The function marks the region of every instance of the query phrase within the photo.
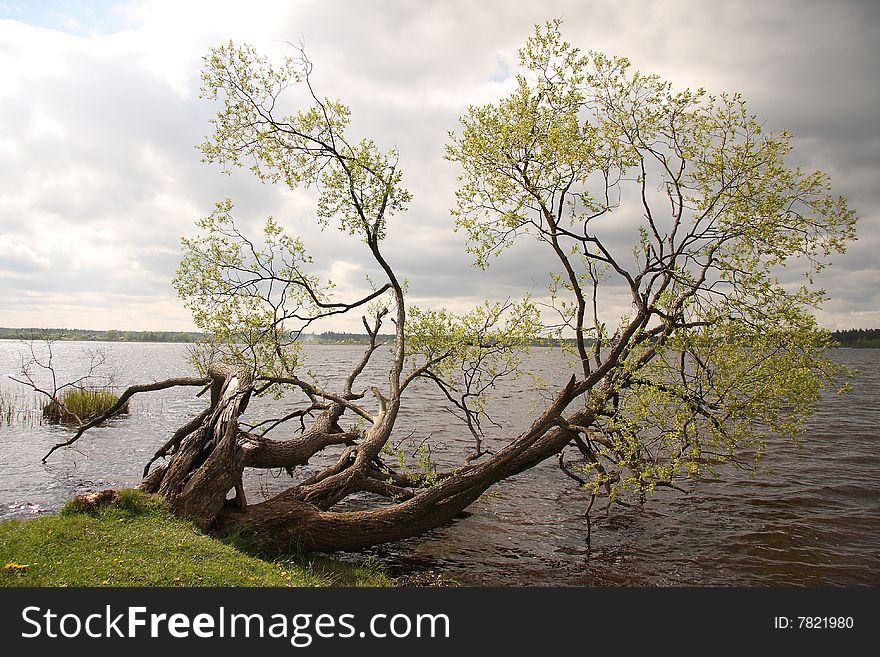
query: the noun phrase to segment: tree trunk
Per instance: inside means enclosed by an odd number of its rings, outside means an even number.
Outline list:
[[[246,506],[241,481],[244,464],[243,452],[238,443],[238,419],[247,407],[252,389],[252,377],[249,371],[220,364],[211,364],[208,373],[211,378],[211,412],[197,429],[184,439],[165,465],[157,467],[144,478],[139,488],[147,492],[155,492],[164,496],[174,514],[193,519],[203,529],[209,529],[223,506],[230,490],[236,490],[236,501],[242,509]]]
[[[534,424],[492,456],[448,473],[432,486],[416,490],[425,483],[379,468],[378,451],[389,437],[400,400],[390,400],[363,435],[343,432],[337,424],[343,410],[337,403],[329,404],[310,429],[295,439],[276,441],[242,431],[237,420],[247,407],[253,384],[249,371],[214,364],[209,368],[212,396],[211,407],[199,426],[181,439],[167,461],[146,474],[139,488],[164,495],[173,513],[192,519],[203,529],[222,534],[245,532],[257,547],[270,552],[284,552],[296,547],[320,551],[353,550],[415,536],[451,521],[495,483],[523,471],[559,452],[575,435],[566,424],[587,425],[594,417],[588,406],[564,421],[561,415],[577,394],[574,376]],[[336,464],[269,500],[247,506],[241,478],[245,467],[290,467],[302,464],[329,444],[348,444]],[[335,503],[358,491],[378,492],[390,499],[384,507],[356,511],[333,511]],[[228,494],[235,490],[235,499],[227,501]],[[178,433],[193,428],[193,422]]]
[[[404,500],[382,508],[359,511],[342,511],[322,510],[320,497],[312,503],[314,489],[307,485],[294,487],[264,502],[239,510],[227,508],[222,511],[215,528],[222,533],[245,532],[254,545],[268,552],[284,552],[296,547],[319,551],[356,550],[378,544],[416,536],[451,521],[495,483],[528,469],[557,453],[572,440],[575,432],[554,426],[560,421],[560,414],[570,402],[574,383],[573,378],[555,401],[527,430],[490,458],[478,464],[467,465],[436,484]],[[319,483],[321,492],[335,498],[340,492],[333,489],[369,490],[366,480],[371,478],[354,467],[358,460],[351,453],[339,461],[352,464]],[[592,411],[586,407],[568,419],[572,424],[586,424],[592,420]],[[332,487],[327,487],[328,480],[334,480]]]

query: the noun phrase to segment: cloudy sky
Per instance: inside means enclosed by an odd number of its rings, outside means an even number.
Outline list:
[[[794,132],[796,162],[830,172],[837,192],[846,196],[860,216],[859,239],[820,280],[831,297],[819,319],[828,328],[880,326],[880,88],[876,67],[880,59],[880,3],[784,1],[735,2],[606,0],[374,1],[293,0],[289,2],[0,0],[0,326],[188,330],[192,323],[170,284],[179,256],[179,239],[222,198],[231,197],[242,222],[256,226],[270,213],[304,239],[315,258],[316,272],[332,278],[341,292],[362,290],[366,264],[358,245],[314,228],[314,208],[306,195],[261,185],[245,172],[224,176],[216,167],[203,164],[194,146],[205,138],[214,107],[199,98],[199,68],[207,48],[229,40],[250,42],[272,57],[291,52],[285,42],[302,41],[315,65],[314,82],[320,93],[346,102],[353,111],[352,134],[398,148],[407,186],[415,197],[408,214],[393,219],[385,252],[396,269],[409,280],[412,302],[461,310],[485,298],[502,298],[545,289],[544,263],[508,257],[485,272],[474,270],[450,216],[457,167],[443,159],[444,144],[468,105],[498,99],[511,89],[517,54],[535,23],[562,16],[566,38],[580,47],[628,57],[638,70],[659,74],[681,88],[702,86],[711,92],[740,91],[769,128]],[[357,318],[318,329],[359,330]]]

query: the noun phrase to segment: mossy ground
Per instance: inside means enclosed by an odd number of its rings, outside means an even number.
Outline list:
[[[75,586],[173,587],[222,586],[388,586],[394,583],[375,566],[358,566],[322,558],[293,557],[265,560],[203,534],[189,522],[176,518],[165,510],[160,499],[133,491],[122,491],[118,503],[86,511],[76,503],[70,503],[58,515],[0,522],[0,586],[52,587]]]

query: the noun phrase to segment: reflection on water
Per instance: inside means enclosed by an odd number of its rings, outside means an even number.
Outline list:
[[[804,449],[783,442],[769,446],[765,464],[775,471],[755,479],[746,473],[729,473],[728,479],[699,481],[689,495],[661,490],[645,506],[614,510],[610,515],[592,512],[592,545],[587,545],[584,512],[588,501],[550,461],[500,484],[469,509],[470,514],[423,536],[372,550],[394,573],[451,579],[465,585],[635,585],[658,586],[715,585],[880,585],[880,409],[880,350],[839,350],[833,356],[861,371],[851,394],[826,398],[811,421]],[[134,403],[132,416],[88,433],[74,448],[56,453],[47,465],[39,460],[67,431],[45,426],[0,426],[0,516],[26,516],[53,510],[79,491],[137,484],[143,465],[161,443],[203,406],[192,388],[156,392]],[[402,412],[399,438],[415,430],[413,441],[431,435],[434,459],[446,464],[458,463],[469,446],[465,435],[442,408],[439,394],[428,387],[419,389]],[[188,374],[183,344],[105,344],[122,385]],[[520,381],[499,390],[496,417],[514,429],[531,413],[536,399]],[[360,352],[355,346],[313,346],[306,348],[312,369],[337,381]],[[275,471],[252,476],[248,483],[253,499],[284,489],[291,479]],[[0,341],[0,373],[4,390],[14,387],[6,375],[16,373],[18,343]],[[549,379],[562,377],[562,369],[555,357],[539,351],[531,365]],[[58,362],[69,367],[83,345],[76,343],[57,344]],[[258,399],[254,407],[283,412],[290,402]],[[384,371],[378,366],[363,383],[380,380]],[[338,453],[333,451],[312,463],[315,468]]]

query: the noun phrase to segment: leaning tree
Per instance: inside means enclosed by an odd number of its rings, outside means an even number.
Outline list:
[[[303,242],[270,217],[258,239],[243,232],[227,199],[199,224],[199,238],[185,240],[175,285],[207,339],[196,355],[201,375],[132,387],[120,397],[179,384],[211,390],[203,412],[175,432],[146,467],[140,489],[162,495],[173,511],[216,533],[247,531],[265,548],[295,543],[321,550],[354,549],[419,534],[453,519],[494,484],[552,458],[588,492],[619,502],[727,465],[755,462],[770,434],[797,437],[824,387],[835,382],[839,369],[823,354],[830,341],[810,314],[824,297],[811,278],[854,237],[855,217],[843,198],[831,195],[828,175],[787,165],[791,136],[766,131],[739,96],[675,90],[660,78],[631,71],[628,60],[580,50],[563,41],[558,20],[537,28],[520,53],[521,72],[509,97],[467,110],[446,154],[462,170],[453,215],[481,269],[522,239],[548,258],[547,293],[483,305],[464,315],[407,306],[405,285],[382,250],[390,217],[404,213],[411,196],[402,183],[397,152],[349,136],[349,109],[313,91],[312,65],[302,52],[274,66],[248,46],[226,45],[210,51],[203,72],[203,95],[221,105],[203,149],[207,161],[250,169],[263,182],[315,190],[317,221],[358,238],[381,275],[360,298],[343,298],[313,273]],[[417,382],[437,386],[474,446],[458,466],[444,471],[413,468],[388,456],[408,393]],[[505,428],[502,446],[488,450],[482,440],[492,385],[521,370],[523,350],[543,339],[567,351],[568,378],[534,413],[527,427]],[[361,358],[337,386],[304,371],[299,336],[317,321],[347,313],[360,313],[369,339]],[[295,470],[321,451],[331,458],[270,500],[248,503],[241,477],[247,468]],[[283,417],[239,422],[253,396],[296,395],[303,403]],[[381,327],[393,328],[388,376],[379,387],[358,383],[380,346]],[[279,97],[294,87],[306,105],[292,115],[278,115]],[[613,325],[603,310],[622,293],[629,310]],[[806,275],[798,284],[779,282],[780,271],[791,265]],[[67,445],[113,414],[113,410],[79,429]],[[634,238],[624,251],[616,245],[627,226]],[[357,493],[359,504],[339,504]]]

